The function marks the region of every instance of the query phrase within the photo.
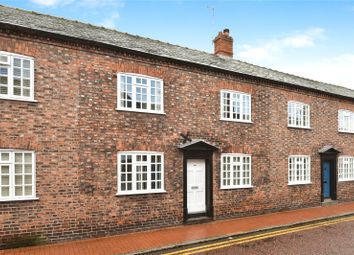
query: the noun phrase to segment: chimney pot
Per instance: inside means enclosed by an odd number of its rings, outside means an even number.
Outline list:
[[[233,56],[233,38],[228,34],[230,33],[229,29],[225,28],[222,33],[220,31],[213,41],[214,43],[214,54],[220,56],[234,57]]]

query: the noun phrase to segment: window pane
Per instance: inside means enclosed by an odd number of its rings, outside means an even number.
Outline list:
[[[24,156],[24,162],[27,163],[32,163],[32,154],[30,153],[25,153]]]
[[[21,69],[19,68],[14,68],[13,71],[13,75],[17,77],[21,77]]]
[[[32,186],[26,186],[25,189],[25,196],[31,196],[32,194]]]
[[[5,162],[3,161],[9,161],[9,153],[1,153],[1,161]]]
[[[15,174],[22,174],[23,165],[19,164],[15,164]]]
[[[24,87],[28,87],[29,89],[30,85],[30,80],[28,79],[23,79],[23,85]]]
[[[28,89],[23,89],[23,96],[28,97],[30,96],[30,90]]]
[[[25,184],[32,184],[32,176],[30,175],[26,175],[25,178]]]
[[[9,84],[8,83],[8,77],[0,77],[0,84],[5,85]]]
[[[30,68],[30,61],[28,60],[23,60],[23,67],[26,68]]]
[[[3,76],[7,76],[8,74],[8,68],[6,67],[0,67],[0,75]]]
[[[25,171],[23,172],[28,173],[32,173],[32,165],[30,164],[26,164],[24,165]]]
[[[10,193],[9,191],[9,187],[2,187],[1,190],[1,196],[4,197],[9,197]]]
[[[23,77],[26,78],[30,78],[30,70],[28,69],[23,69]]]
[[[0,94],[7,95],[8,93],[8,88],[6,87],[0,86]]]
[[[4,55],[0,55],[0,62],[2,63],[6,63],[6,65],[9,61],[9,57]]]
[[[18,163],[22,163],[23,158],[23,154],[21,153],[15,153],[15,162]]]
[[[7,185],[9,185],[9,176],[2,176],[1,179],[1,183],[0,183],[2,186]]]
[[[1,168],[1,174],[9,174],[9,166],[7,165],[2,165]]]
[[[22,175],[17,175],[19,176],[15,176],[15,185],[22,185],[23,184],[22,180],[23,181]]]
[[[21,186],[16,186],[15,189],[15,196],[23,196],[23,187]]]
[[[21,59],[17,58],[14,58],[14,66],[17,67],[21,67]]]

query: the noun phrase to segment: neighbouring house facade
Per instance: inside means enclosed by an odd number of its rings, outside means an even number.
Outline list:
[[[232,59],[232,39],[226,29],[215,38],[215,55],[68,20],[6,7],[0,6],[0,242],[1,246],[38,236],[47,242],[106,235],[181,224],[197,218],[221,219],[317,205],[329,200],[345,201],[354,199],[354,90],[309,80],[242,62]]]

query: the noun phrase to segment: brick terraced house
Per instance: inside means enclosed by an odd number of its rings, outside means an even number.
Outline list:
[[[176,225],[203,219],[215,220],[318,205],[331,200],[354,200],[354,90],[314,81],[253,65],[233,59],[233,41],[227,28],[214,39],[215,53],[211,54],[61,18],[0,6],[0,242],[3,247],[14,242],[38,239],[49,242],[98,236]]]

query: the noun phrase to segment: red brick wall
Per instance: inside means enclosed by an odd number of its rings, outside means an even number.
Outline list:
[[[354,155],[353,141],[354,135],[337,133],[337,111],[341,108],[354,109],[353,101],[341,99],[254,80],[246,80],[241,77],[161,60],[129,55],[125,53],[102,49],[91,49],[86,45],[65,44],[57,41],[7,33],[3,30],[0,34],[0,49],[35,57],[35,103],[0,100],[0,148],[35,149],[37,158],[37,191],[38,201],[0,202],[0,244],[28,236],[40,236],[49,241],[55,241],[104,235],[171,225],[183,224],[183,155],[177,148],[181,132],[190,132],[192,138],[200,138],[218,145],[221,151],[214,154],[213,179],[214,218],[225,218],[308,206],[319,205],[321,188],[319,148],[330,143],[347,155]],[[148,150],[165,152],[165,183],[166,193],[142,195],[117,196],[117,151]],[[165,115],[116,111],[116,72],[137,73],[162,78],[164,82]],[[219,190],[220,152],[246,153],[252,154],[252,189]],[[252,124],[220,121],[220,89],[230,89],[252,94]],[[302,154],[311,155],[311,185],[288,186],[287,175],[288,170],[287,159],[290,154]],[[298,100],[311,104],[311,130],[287,128],[287,100]],[[338,200],[354,200],[354,182],[340,182],[338,186]]]

